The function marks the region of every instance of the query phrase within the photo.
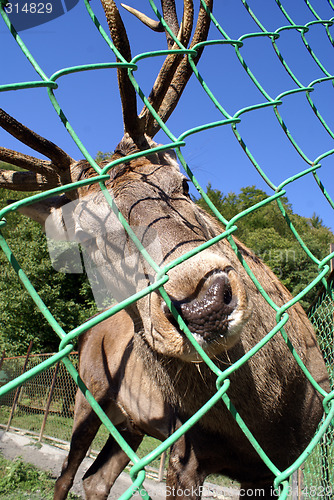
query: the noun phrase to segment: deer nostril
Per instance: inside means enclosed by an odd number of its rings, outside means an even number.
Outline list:
[[[231,303],[233,295],[232,294],[232,290],[230,285],[228,282],[228,284],[225,288],[223,295],[223,300],[225,305],[226,304],[227,305]]]
[[[215,277],[210,286],[200,298],[196,298],[189,302],[184,302],[181,306],[181,310],[185,317],[207,317],[211,314],[227,316],[233,311],[236,305],[236,299],[233,295],[231,286],[227,274],[222,273]]]

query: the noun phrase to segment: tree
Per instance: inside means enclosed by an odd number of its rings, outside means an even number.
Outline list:
[[[39,224],[14,212],[8,216],[7,223],[2,230],[3,235],[18,261],[42,299],[62,327],[68,331],[79,325],[97,311],[88,282],[85,275],[57,273],[52,266],[47,247],[46,239]],[[0,352],[5,348],[7,355],[15,355],[24,354],[27,350],[30,340],[33,340],[33,352],[53,352],[58,350],[59,338],[34,304],[30,296],[19,280],[15,272],[2,251],[0,249]],[[13,197],[13,192],[2,190],[0,194],[0,209],[7,204],[6,200]],[[16,198],[23,198],[22,194],[15,193]]]
[[[107,152],[98,151],[95,159],[97,163],[108,160],[110,161],[113,154],[115,154],[111,151]]]

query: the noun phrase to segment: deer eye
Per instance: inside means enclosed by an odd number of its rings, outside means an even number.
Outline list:
[[[185,196],[189,196],[189,188],[188,179],[184,178],[183,177],[182,184],[183,193]]]

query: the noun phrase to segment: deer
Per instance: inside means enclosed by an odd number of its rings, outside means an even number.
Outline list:
[[[216,391],[217,376],[202,358],[194,341],[222,373],[237,362],[277,326],[276,310],[270,301],[280,308],[292,300],[291,294],[260,258],[233,236],[234,246],[225,238],[217,238],[210,247],[206,243],[223,234],[225,227],[195,203],[189,193],[188,179],[181,172],[173,149],[158,150],[153,139],[161,126],[146,106],[137,114],[137,96],[126,69],[119,67],[117,71],[125,132],[112,157],[115,162],[104,185],[118,210],[114,210],[97,182],[68,189],[70,183],[94,177],[97,173],[87,160],[76,161],[58,146],[31,130],[4,111],[0,111],[0,125],[4,130],[49,160],[41,159],[0,147],[0,158],[24,171],[0,171],[0,186],[17,191],[45,191],[61,185],[65,192],[19,208],[22,214],[35,220],[56,238],[78,241],[119,303],[156,282],[159,269],[168,267],[165,282],[79,336],[79,374],[108,417],[135,451],[146,434],[164,440],[196,413]],[[302,307],[297,303],[288,308],[284,331],[289,338],[287,342],[281,328],[247,361],[229,374],[228,397],[264,451],[279,470],[288,468],[310,442],[322,417],[324,391],[329,391],[328,374],[312,327]],[[275,477],[238,425],[223,401],[219,400],[171,446],[166,483],[166,495],[171,498],[201,499],[201,485],[209,473],[223,474],[241,483],[240,498],[252,498],[259,489],[265,499],[277,497],[273,484]],[[70,451],[55,486],[54,500],[65,499],[73,483],[73,479],[101,423],[80,390],[77,395]],[[207,40],[213,0],[205,0],[206,9],[201,2],[195,28],[193,1],[184,0],[183,19],[180,26],[174,0],[162,0],[162,13],[169,29],[134,13],[153,29],[165,31],[169,49],[177,48],[174,36],[187,48]],[[167,55],[150,94],[149,103],[164,123],[177,105],[192,72],[188,56],[173,52]],[[130,459],[111,435],[84,478],[86,499],[106,499],[112,486]],[[126,61],[131,61],[131,52],[126,30],[114,0],[101,0],[114,44]],[[146,259],[120,224],[119,213],[158,267]],[[317,390],[304,374],[290,348],[289,342],[322,391]],[[263,294],[256,285],[244,263],[261,285]],[[196,65],[203,49],[201,45],[193,59]]]

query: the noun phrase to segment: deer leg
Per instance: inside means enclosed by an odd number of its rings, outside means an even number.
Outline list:
[[[61,474],[57,480],[55,485],[54,496],[54,500],[65,500],[73,484],[74,477],[90,446],[101,424],[100,420],[82,395],[77,398],[77,407],[81,410],[75,413],[75,415],[69,453],[63,464]]]
[[[90,468],[87,471],[84,476],[83,481],[86,499],[103,500],[107,499],[111,488],[119,475],[124,469],[129,462],[129,458],[112,436],[109,436],[108,440]],[[139,447],[144,435],[131,429],[119,430],[121,434],[134,451]]]
[[[199,500],[202,498],[203,484],[206,474],[201,468],[200,463],[190,440],[188,440],[186,435],[184,435],[172,446],[171,450],[170,459],[167,472],[166,491],[166,498],[190,500]]]

